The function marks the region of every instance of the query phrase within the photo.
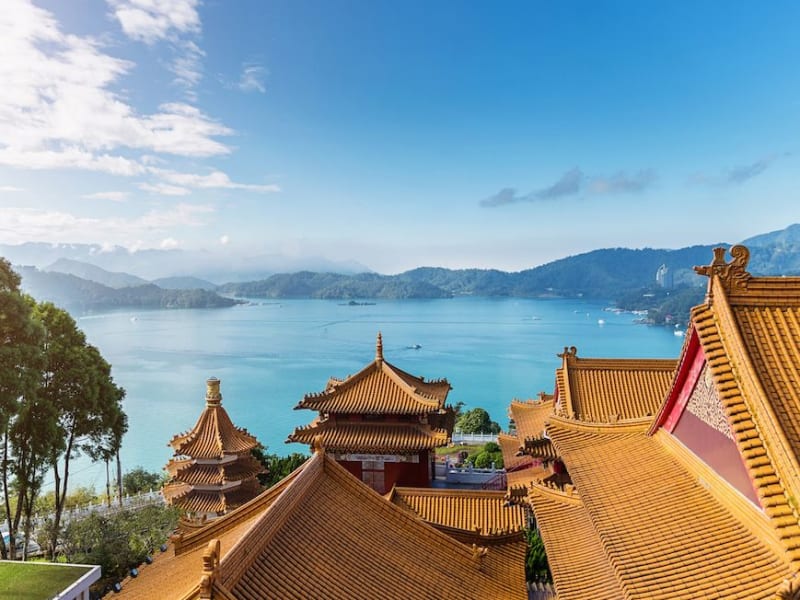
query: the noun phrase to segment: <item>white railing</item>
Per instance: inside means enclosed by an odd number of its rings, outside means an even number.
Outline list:
[[[476,443],[497,442],[498,437],[496,434],[486,433],[464,433],[456,429],[452,435],[452,443],[469,443],[471,444]]]

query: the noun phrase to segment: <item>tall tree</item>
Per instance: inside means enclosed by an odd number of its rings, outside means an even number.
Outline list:
[[[69,314],[50,303],[37,305],[35,316],[42,324],[44,331],[43,353],[45,362],[39,390],[40,395],[50,401],[56,412],[56,426],[59,434],[52,440],[49,457],[55,484],[55,507],[49,553],[54,553],[68,489],[71,462],[81,451],[93,448],[92,454],[97,455],[96,446],[110,439],[109,445],[116,446],[126,428],[121,405],[125,392],[113,382],[110,366],[95,347],[87,343],[85,337]]]
[[[40,366],[40,348],[41,330],[32,317],[33,301],[20,292],[20,279],[5,259],[0,258],[0,484],[3,496],[3,516],[10,535],[12,556],[14,552],[17,519],[13,518],[10,493],[13,459],[13,449],[10,438],[12,426],[23,407],[26,397],[29,401],[34,397],[38,379],[38,370]],[[0,535],[0,558],[7,558],[9,550]]]

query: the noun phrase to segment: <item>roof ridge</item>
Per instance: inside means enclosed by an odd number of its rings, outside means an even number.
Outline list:
[[[583,507],[584,505],[576,487],[570,484],[566,484],[563,488],[554,483],[539,479],[535,479],[530,482],[528,489],[528,494],[535,494],[559,503]]]

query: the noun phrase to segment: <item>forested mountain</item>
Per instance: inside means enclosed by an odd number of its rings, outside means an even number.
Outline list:
[[[116,289],[120,288],[144,285],[148,284],[149,282],[137,276],[121,272],[112,272],[91,264],[80,261],[65,258],[61,258],[44,269],[45,271],[62,273],[71,275]]]
[[[58,306],[74,311],[105,310],[115,308],[211,308],[232,306],[238,302],[221,296],[212,291],[200,290],[166,290],[151,284],[116,289],[68,274],[53,272],[44,272],[32,267],[16,267],[22,278],[22,289],[39,301],[50,301]]]

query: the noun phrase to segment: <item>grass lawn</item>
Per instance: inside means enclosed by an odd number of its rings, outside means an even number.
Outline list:
[[[12,598],[16,600],[50,600],[89,571],[92,567],[65,566],[54,564],[38,562],[0,562],[0,598]]]

